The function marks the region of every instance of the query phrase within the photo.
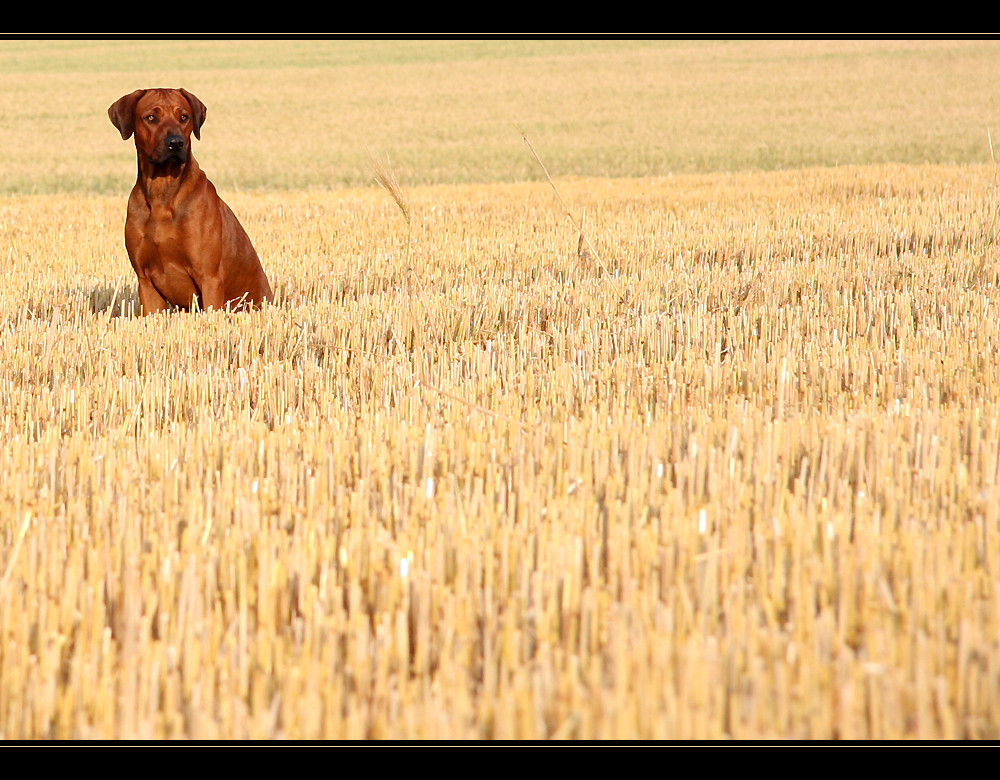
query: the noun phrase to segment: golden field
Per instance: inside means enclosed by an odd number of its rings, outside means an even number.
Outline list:
[[[842,42],[614,44],[450,44],[253,45],[20,42],[0,44],[7,130],[16,132],[0,203],[4,279],[0,308],[0,738],[19,739],[997,739],[1000,734],[1000,262],[995,244],[1000,173],[990,160],[987,128],[1000,109],[1000,89],[983,81],[956,95],[953,87],[1000,58],[996,43]],[[135,153],[107,122],[106,107],[123,93],[164,78],[203,97],[210,113],[195,154],[252,237],[279,298],[259,313],[138,316],[135,283],[120,237]],[[409,212],[371,181],[370,151],[389,151]],[[652,99],[673,74],[690,77],[667,107]],[[186,72],[158,64],[186,45],[199,56]],[[928,63],[910,103],[886,105]],[[57,84],[72,96],[61,116],[52,110]],[[513,123],[519,124],[553,177],[551,184]],[[746,103],[719,132],[726,100]],[[124,77],[120,52],[147,58]],[[847,102],[852,78],[875,91]],[[725,76],[736,71],[749,81],[738,95]],[[671,132],[691,169],[669,155]],[[76,146],[55,145],[62,121]]]

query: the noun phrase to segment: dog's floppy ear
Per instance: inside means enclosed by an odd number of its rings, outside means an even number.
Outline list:
[[[108,110],[109,117],[112,123],[120,132],[123,140],[127,140],[134,133],[135,115],[136,104],[146,91],[143,89],[139,89],[122,97],[110,106]]]
[[[193,94],[182,88],[178,91],[189,101],[192,113],[191,117],[193,122],[193,131],[196,138],[200,140],[200,130],[205,120],[207,112],[207,108],[202,101]]]

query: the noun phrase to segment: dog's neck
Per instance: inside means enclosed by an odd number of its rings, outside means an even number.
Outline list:
[[[154,163],[139,154],[137,185],[142,191],[148,204],[152,207],[159,205],[174,205],[183,199],[185,191],[195,185],[204,175],[193,155],[189,154],[185,162],[174,160],[163,163]]]

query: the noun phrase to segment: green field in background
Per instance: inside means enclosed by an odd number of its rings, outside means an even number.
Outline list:
[[[371,184],[370,153],[385,154],[407,184],[536,180],[544,176],[517,129],[523,129],[554,176],[662,176],[676,173],[774,169],[891,162],[964,164],[990,162],[988,131],[1000,122],[1000,45],[992,41],[637,41],[535,40],[525,41],[229,40],[182,41],[17,40],[0,42],[0,126],[6,139],[0,193],[121,192],[134,178],[131,144],[123,143],[107,120],[106,107],[125,92],[148,86],[184,86],[208,104],[209,114],[197,155],[210,176],[225,189],[325,188]]]

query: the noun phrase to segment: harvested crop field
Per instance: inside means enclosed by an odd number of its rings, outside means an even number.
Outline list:
[[[919,132],[902,105],[869,114],[823,91],[856,78],[894,91],[925,61],[928,106],[986,63],[1000,63],[1000,45],[980,42],[770,42],[571,45],[415,43],[401,49],[373,42],[256,45],[263,56],[332,58],[253,68],[230,42],[203,42],[199,70],[121,74],[105,64],[126,42],[0,42],[0,59],[22,76],[0,75],[0,95],[69,78],[75,131],[106,134],[74,178],[70,160],[44,143],[61,132],[43,105],[16,147],[0,206],[4,275],[0,303],[0,734],[2,739],[742,739],[997,739],[1000,735],[1000,264],[997,247],[1000,171],[990,159],[989,122],[1000,115],[1000,87],[983,83],[952,99],[940,142]],[[125,92],[166,79],[200,94],[210,113],[195,154],[250,234],[276,289],[277,303],[254,313],[181,313],[142,317],[120,230],[136,154],[107,121],[106,106]],[[667,115],[639,109],[665,73],[677,80],[676,112],[691,111],[697,89],[749,107],[724,135],[680,138],[685,164],[658,145]],[[832,122],[792,143],[762,120],[805,118],[825,93]],[[336,143],[306,146],[307,82],[337,84],[316,106],[316,122]],[[528,76],[538,71],[566,78],[558,122]],[[254,149],[246,111],[261,111],[277,146],[271,158]],[[372,181],[372,152],[400,177],[395,194]],[[427,87],[429,103],[388,93],[411,82]],[[505,123],[486,114],[478,86],[506,111]],[[733,92],[734,71],[753,81],[742,96]],[[331,101],[353,116],[343,134]]]

